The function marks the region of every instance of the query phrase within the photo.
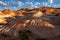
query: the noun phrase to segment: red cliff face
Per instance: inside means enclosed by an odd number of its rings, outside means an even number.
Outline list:
[[[44,7],[40,8],[31,9],[33,10],[40,11],[47,14],[48,15],[52,14],[56,14],[60,13],[60,11],[59,13],[60,9],[58,8],[51,8],[47,7]]]
[[[60,12],[60,9],[58,8],[51,8],[47,7],[43,7],[41,8],[33,8],[35,9],[27,8],[23,8],[19,10],[15,11],[9,10],[11,9],[6,9],[3,11],[1,11],[5,14],[14,13],[17,15],[22,14],[22,16],[24,12],[28,12],[33,11],[31,12],[36,11],[40,11],[46,14],[47,15],[56,14],[60,14],[59,10]]]
[[[9,9],[5,9],[4,8],[3,13],[9,13],[13,11]]]

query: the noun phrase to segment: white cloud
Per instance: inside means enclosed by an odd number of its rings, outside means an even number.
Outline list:
[[[0,6],[7,6],[7,4],[1,1],[0,2]]]
[[[53,7],[58,8],[60,8],[60,4],[53,4]]]
[[[4,9],[9,9],[6,7],[4,7]]]
[[[14,10],[16,8],[14,5]]]
[[[44,7],[49,5],[48,4],[47,2],[43,2],[42,4]]]
[[[25,2],[25,4],[33,4],[33,2]]]
[[[53,0],[47,0],[52,4],[53,2]]]
[[[35,5],[40,5],[40,3],[38,2],[36,2]]]
[[[38,8],[40,6],[34,5],[32,3],[31,7],[36,8]]]
[[[14,5],[14,10],[17,10],[15,6]]]
[[[31,7],[34,7],[36,5],[31,5]]]
[[[35,8],[38,8],[40,6],[35,6]]]
[[[18,2],[14,2],[13,5],[17,7],[20,6],[24,5],[24,3],[20,1]]]
[[[24,3],[22,2],[18,2],[17,5],[24,5]]]

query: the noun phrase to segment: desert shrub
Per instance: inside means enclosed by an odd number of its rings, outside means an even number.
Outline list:
[[[46,40],[48,39],[42,38],[37,38],[34,40]]]
[[[31,31],[27,30],[24,30],[19,32],[19,36],[21,40],[29,40],[29,36],[31,36]]]
[[[10,36],[4,33],[2,33],[1,35],[0,33],[0,37],[8,37]]]

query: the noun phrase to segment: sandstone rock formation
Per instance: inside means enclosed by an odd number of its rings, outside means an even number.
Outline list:
[[[37,36],[41,38],[45,38],[53,40],[50,38],[55,38],[55,37],[60,36],[60,26],[59,28],[60,24],[60,20],[59,22],[60,18],[60,11],[59,13],[60,9],[60,8],[51,8],[47,7],[43,7],[41,8],[36,8],[32,9],[28,8],[24,8],[16,11],[13,11],[9,9],[5,9],[5,10],[0,12],[0,25],[1,23],[0,27],[1,25],[0,30],[0,34],[5,33],[9,35],[17,38],[18,36],[18,32],[21,30],[30,30],[34,35],[35,33],[34,37],[35,35],[37,38]],[[60,37],[59,37],[59,38],[60,38]]]

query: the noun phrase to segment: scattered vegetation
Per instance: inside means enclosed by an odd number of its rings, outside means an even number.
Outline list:
[[[34,40],[46,40],[48,39],[41,38],[37,38]]]
[[[10,36],[4,33],[2,33],[1,35],[0,33],[0,37],[8,37]]]
[[[29,38],[32,34],[33,33],[29,30],[24,31],[26,30],[24,30],[19,32],[19,36],[21,40],[29,40]]]

